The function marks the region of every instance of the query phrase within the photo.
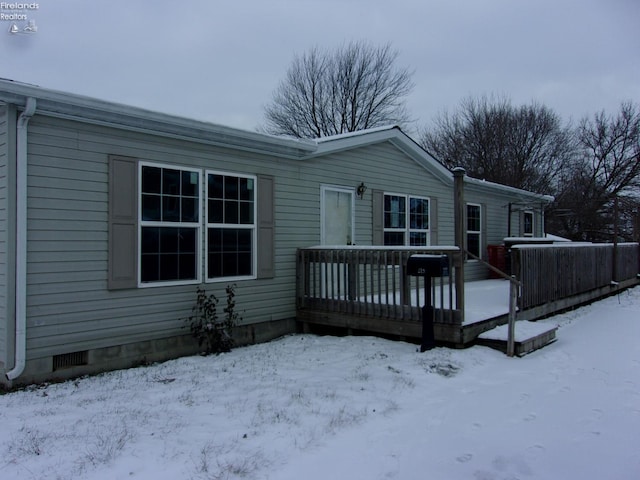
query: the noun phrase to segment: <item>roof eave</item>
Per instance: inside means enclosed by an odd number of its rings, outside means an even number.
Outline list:
[[[299,159],[317,150],[317,144],[311,141],[277,137],[265,134],[243,130],[120,104],[63,92],[54,91],[31,85],[0,79],[0,101],[24,107],[29,96],[37,100],[37,114],[69,119],[83,122],[196,142],[264,154],[271,154],[294,159]]]
[[[525,190],[488,181],[482,180],[467,176],[465,176],[465,182],[476,187],[489,190],[493,192],[500,191],[507,195],[515,195],[522,198],[539,201],[545,203],[552,203],[556,198],[550,195],[541,194]]]

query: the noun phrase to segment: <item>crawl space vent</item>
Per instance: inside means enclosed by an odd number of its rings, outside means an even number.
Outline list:
[[[80,351],[78,352],[74,352],[58,355],[53,356],[53,371],[76,366],[88,364],[88,351]]]

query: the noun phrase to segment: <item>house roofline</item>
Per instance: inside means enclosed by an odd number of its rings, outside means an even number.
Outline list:
[[[315,158],[356,148],[388,141],[411,158],[445,184],[450,184],[454,181],[451,172],[431,154],[423,148],[409,136],[397,125],[389,125],[321,138],[316,140],[318,149],[306,158]]]
[[[129,130],[224,147],[230,147],[256,153],[273,154],[288,158],[298,159],[316,151],[318,147],[314,141],[280,137],[228,127],[216,124],[158,112],[93,98],[54,90],[6,79],[0,79],[0,101],[16,105],[20,108],[24,108],[28,98],[35,98],[38,104],[38,114]]]
[[[396,125],[384,126],[312,140],[281,137],[224,126],[217,124],[149,110],[94,98],[45,88],[0,77],[0,102],[13,104],[24,111],[28,98],[36,99],[38,106],[38,115],[44,115],[161,136],[262,154],[269,154],[295,160],[306,160],[356,148],[388,141],[445,184],[453,184],[452,172]],[[534,199],[549,203],[555,199],[551,196],[539,194],[491,182],[476,179],[466,176],[465,180],[468,184]]]
[[[314,158],[329,154],[386,141],[390,142],[425,168],[446,184],[453,183],[453,173],[433,155],[416,142],[397,125],[390,125],[317,139],[318,149],[307,158]],[[465,184],[494,192],[498,191],[510,195],[516,195],[521,198],[549,203],[555,200],[553,196],[540,194],[517,188],[470,177],[465,175]]]

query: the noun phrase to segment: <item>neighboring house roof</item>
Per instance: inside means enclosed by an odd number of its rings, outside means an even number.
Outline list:
[[[111,102],[74,94],[47,89],[38,86],[0,78],[0,101],[24,107],[28,97],[35,98],[37,106],[36,113],[146,133],[258,153],[277,155],[288,159],[305,160],[388,141],[443,182],[452,185],[453,179],[452,172],[397,126],[392,125],[311,140],[276,136],[243,130]],[[467,183],[478,188],[543,202],[551,202],[553,197],[481,180],[465,177]]]

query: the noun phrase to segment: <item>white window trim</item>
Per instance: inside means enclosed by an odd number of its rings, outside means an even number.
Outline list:
[[[138,232],[138,240],[136,260],[139,264],[137,283],[139,288],[147,288],[198,284],[202,282],[202,185],[203,178],[201,169],[177,165],[140,161],[138,164],[138,190],[137,194],[138,210],[138,220],[137,224]],[[170,169],[194,172],[199,174],[199,183],[198,188],[199,192],[198,221],[190,223],[182,222],[169,222],[147,221],[142,221],[142,170],[145,166],[150,167]],[[196,228],[196,266],[197,278],[192,280],[142,282],[141,278],[142,274],[141,262],[142,248],[142,227],[172,227],[177,228],[181,227]]]
[[[382,221],[383,229],[383,236],[385,232],[401,232],[405,233],[405,239],[404,246],[410,246],[410,233],[426,233],[426,246],[431,246],[431,240],[432,202],[430,197],[389,192],[383,192],[383,202],[382,213],[383,217]],[[386,196],[391,196],[404,197],[406,209],[405,212],[405,228],[388,228],[384,226],[384,216],[385,212],[384,208]],[[429,229],[410,229],[410,200],[413,199],[427,200],[428,204],[428,215]]]
[[[203,201],[205,205],[204,212],[204,252],[203,256],[204,262],[204,275],[205,283],[215,283],[257,279],[257,236],[258,188],[257,175],[246,174],[234,172],[215,170],[206,170],[203,179]],[[209,223],[208,181],[208,174],[229,176],[252,179],[254,184],[254,201],[253,224],[231,224]],[[239,229],[249,229],[253,230],[252,241],[252,275],[209,278],[208,267],[209,263],[208,258],[208,228],[232,228]]]
[[[523,236],[528,237],[534,237],[535,235],[535,225],[534,221],[535,219],[535,215],[533,211],[529,210],[525,210],[523,213],[523,227],[522,225]],[[525,218],[528,215],[532,216],[531,217],[531,232],[529,233],[525,232],[525,227],[526,223]]]
[[[468,202],[465,206],[473,206],[478,207],[479,213],[479,220],[480,224],[479,226],[479,230],[468,230],[468,217],[467,219],[468,212],[468,208],[465,208],[465,247],[468,251],[468,234],[478,234],[478,242],[480,250],[478,253],[478,257],[482,258],[482,247],[483,243],[482,234],[482,218],[483,220],[482,206],[481,204]],[[466,262],[478,262],[478,260],[471,258],[466,258]]]

